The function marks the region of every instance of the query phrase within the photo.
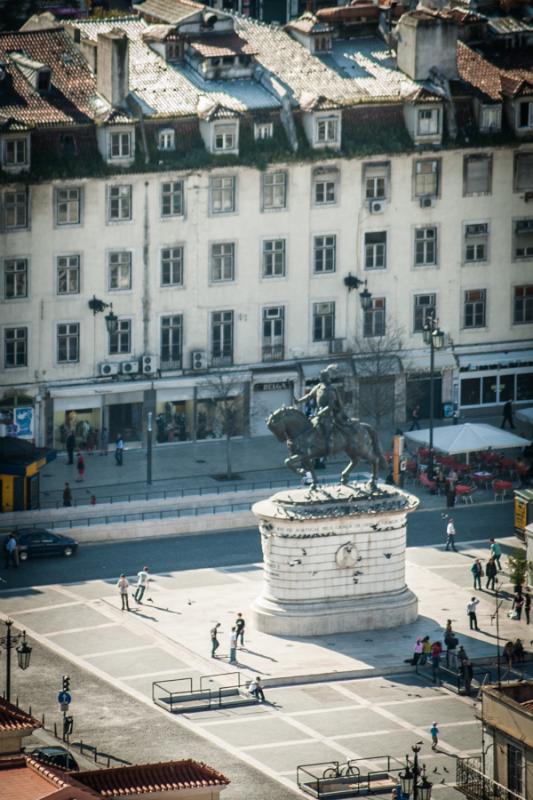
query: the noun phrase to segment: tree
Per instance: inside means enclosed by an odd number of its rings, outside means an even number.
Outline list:
[[[242,381],[234,378],[226,373],[211,376],[204,385],[210,388],[213,398],[213,431],[215,435],[225,438],[226,446],[226,479],[230,480],[233,476],[231,453],[231,440],[233,436],[243,435],[246,427],[247,417],[242,390]]]
[[[370,418],[378,430],[384,419],[391,417],[394,421],[397,402],[394,376],[399,372],[400,357],[402,346],[402,332],[400,328],[391,327],[387,324],[386,332],[382,336],[365,337],[358,337],[354,340],[353,351],[358,357],[355,361],[356,374],[359,379],[358,416]]]

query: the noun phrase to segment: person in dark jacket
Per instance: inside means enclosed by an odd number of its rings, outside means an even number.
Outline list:
[[[76,444],[75,434],[71,431],[67,434],[66,442],[66,446],[68,457],[68,464],[73,466],[74,462],[74,452]]]
[[[485,572],[486,570],[486,589],[490,589],[495,592],[495,584],[498,571],[496,564],[495,558],[491,557],[487,562]]]

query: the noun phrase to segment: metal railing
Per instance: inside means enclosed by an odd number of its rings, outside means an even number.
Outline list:
[[[459,758],[456,765],[456,789],[466,796],[470,800],[526,800],[525,795],[519,794],[500,784],[483,772],[480,758],[467,758],[463,759]]]
[[[196,689],[192,678],[188,677],[152,682],[152,700],[155,704],[171,713],[176,711],[207,710],[214,708],[221,708],[226,705],[245,704],[257,704],[257,698],[245,693],[245,688],[241,680],[241,672],[234,672],[200,676],[199,682]]]

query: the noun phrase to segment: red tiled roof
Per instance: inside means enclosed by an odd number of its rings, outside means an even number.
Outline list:
[[[85,60],[62,28],[0,33],[0,59],[6,63],[7,75],[0,84],[0,117],[11,118],[27,125],[79,124],[90,121],[94,117],[95,80]],[[22,52],[31,59],[46,65],[52,70],[51,83],[51,92],[40,94],[23,75],[10,58],[10,52]]]
[[[76,781],[95,791],[102,797],[119,797],[126,794],[149,794],[155,792],[173,791],[184,789],[204,788],[210,786],[226,786],[230,781],[224,775],[202,763],[190,759],[178,761],[122,767],[76,773]]]
[[[333,23],[335,22],[348,24],[360,20],[361,18],[374,19],[378,19],[380,11],[379,7],[370,2],[363,0],[363,2],[359,2],[344,6],[328,7],[317,10],[316,15],[320,21]]]
[[[8,731],[34,729],[41,727],[41,723],[30,715],[20,709],[3,698],[0,698],[0,731]]]
[[[257,53],[257,49],[236,34],[230,34],[226,35],[205,35],[196,39],[192,38],[188,40],[190,46],[204,57],[214,57],[233,56],[242,54],[253,55]]]
[[[518,96],[524,89],[533,91],[533,52],[523,50],[512,52],[503,56],[490,55],[490,57],[472,49],[462,42],[458,42],[457,51],[457,64],[459,74],[463,81],[469,84],[495,102],[502,100],[503,96]]]

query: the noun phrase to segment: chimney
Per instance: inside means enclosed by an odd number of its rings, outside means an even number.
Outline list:
[[[449,80],[457,79],[457,48],[458,30],[456,22],[444,12],[434,12],[422,7],[414,11],[406,13],[400,18],[397,28],[397,65],[407,76],[416,81],[429,80],[431,71],[434,67]]]
[[[129,90],[129,44],[127,34],[123,31],[116,28],[106,33],[98,34],[97,41],[97,91],[106,98],[113,107],[125,106],[126,100]]]

